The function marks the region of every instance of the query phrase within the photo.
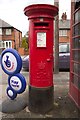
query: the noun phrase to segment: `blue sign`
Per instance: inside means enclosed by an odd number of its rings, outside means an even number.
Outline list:
[[[6,91],[9,98],[11,98],[11,100],[13,100],[17,97],[17,93],[10,87],[8,87]]]
[[[19,94],[25,91],[26,87],[26,81],[23,75],[19,73],[11,76],[9,76],[8,81],[9,86],[18,94]]]
[[[22,60],[20,56],[16,50],[9,48],[10,49],[6,49],[2,52],[1,57],[1,66],[4,72],[9,75],[8,82],[9,86],[6,91],[9,98],[11,98],[11,100],[14,100],[17,96],[17,94],[20,94],[25,91],[26,87],[26,81],[23,75],[21,74],[20,73],[22,66]]]
[[[22,67],[22,60],[20,56],[16,50],[9,48],[10,49],[6,49],[2,52],[1,57],[1,65],[4,72],[9,75],[15,74],[20,72]]]

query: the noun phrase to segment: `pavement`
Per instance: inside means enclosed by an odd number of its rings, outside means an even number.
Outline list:
[[[2,119],[6,119],[10,120],[11,119],[16,120],[17,118],[21,119],[26,118],[24,119],[29,118],[80,118],[80,112],[79,110],[73,101],[69,98],[68,94],[69,90],[69,70],[67,73],[66,71],[60,72],[57,74],[53,74],[54,88],[54,96],[53,105],[53,109],[47,113],[44,114],[34,113],[30,111],[29,112],[28,105],[28,93],[29,77],[29,72],[27,72],[22,70],[21,72],[25,77],[27,81],[27,84],[25,92],[20,95],[17,96],[16,100],[13,101],[9,99],[7,95],[6,96],[6,91],[7,85],[8,87],[7,80],[8,77],[1,69],[0,67],[0,92],[1,90],[0,95],[0,118]]]

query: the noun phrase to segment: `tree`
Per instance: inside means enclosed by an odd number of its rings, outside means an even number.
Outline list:
[[[22,39],[22,43],[21,47],[22,47],[26,50],[28,50],[28,41],[27,43],[28,39],[25,35]]]

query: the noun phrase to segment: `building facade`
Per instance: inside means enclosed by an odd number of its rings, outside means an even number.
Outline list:
[[[15,28],[9,24],[4,21],[0,19],[0,49],[2,50],[6,48],[15,48],[17,51],[20,46],[21,48],[22,38],[22,32],[19,30]]]
[[[66,12],[62,14],[62,19],[59,20],[59,43],[70,43],[70,20],[68,19],[67,18]]]

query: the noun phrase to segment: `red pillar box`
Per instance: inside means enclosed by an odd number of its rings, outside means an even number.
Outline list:
[[[29,36],[30,52],[29,50],[30,56],[30,77],[29,94],[29,110],[34,111],[32,112],[37,112],[41,113],[49,111],[53,106],[53,87],[54,89],[53,80],[53,45],[53,34],[54,36],[53,22],[54,16],[57,15],[58,11],[58,8],[54,6],[45,4],[34,4],[36,5],[31,5],[25,8],[24,11],[25,15],[28,16],[29,22]]]

